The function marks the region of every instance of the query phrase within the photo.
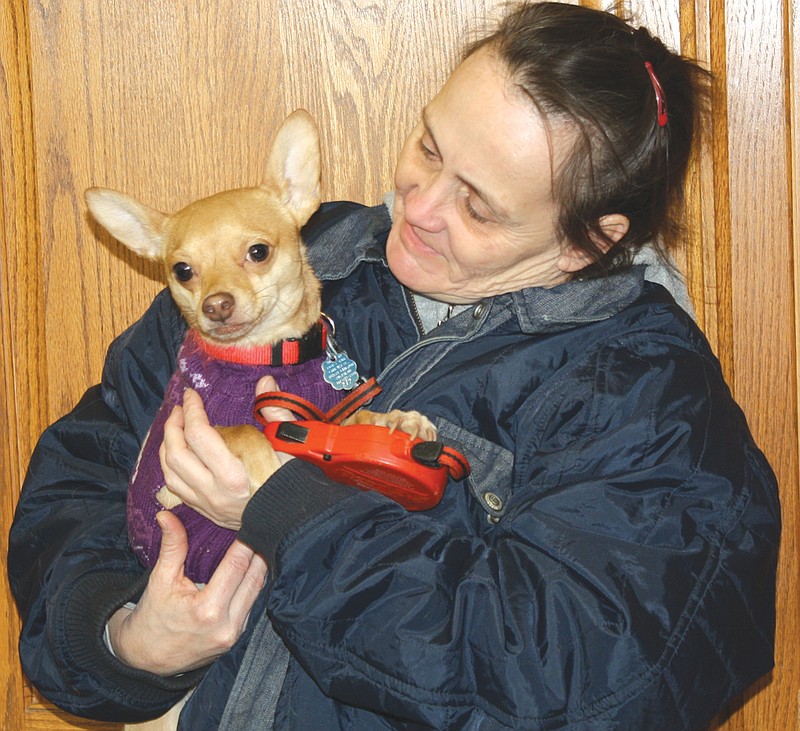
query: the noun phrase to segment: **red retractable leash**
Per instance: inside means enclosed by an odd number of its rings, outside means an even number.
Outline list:
[[[409,510],[426,510],[440,503],[449,478],[460,480],[470,475],[470,465],[462,454],[438,441],[426,441],[383,426],[357,424],[341,426],[340,422],[363,406],[381,390],[374,378],[354,390],[339,404],[326,413],[302,398],[280,392],[268,392],[257,395],[254,416],[264,426],[263,432],[276,450],[298,457],[320,467],[331,479],[363,489],[375,490],[391,498]],[[261,415],[260,410],[268,406],[287,408],[301,417],[301,421],[267,422]]]

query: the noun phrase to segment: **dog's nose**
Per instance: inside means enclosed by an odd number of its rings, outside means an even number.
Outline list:
[[[233,314],[235,307],[235,299],[230,293],[224,292],[220,292],[207,296],[203,303],[202,309],[205,315],[211,320],[215,322],[224,322]]]

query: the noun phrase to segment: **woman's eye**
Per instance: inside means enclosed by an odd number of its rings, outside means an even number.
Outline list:
[[[479,214],[472,205],[468,198],[465,205],[469,216],[476,221],[480,223],[486,223],[489,219]]]
[[[473,204],[473,196],[468,189],[465,188],[461,190],[460,195],[466,213],[475,221],[479,223],[487,223],[490,219],[480,214],[475,208]]]
[[[265,244],[260,243],[249,246],[247,257],[247,260],[256,263],[260,263],[267,259],[269,252],[269,247]]]
[[[438,160],[438,154],[433,150],[425,144],[423,138],[420,138],[418,145],[421,153],[426,159],[431,160]]]
[[[192,267],[187,262],[179,262],[173,265],[173,273],[177,280],[184,283],[190,281],[194,275]]]

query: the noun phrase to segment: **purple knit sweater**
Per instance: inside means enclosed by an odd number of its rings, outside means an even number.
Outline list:
[[[164,424],[175,405],[181,403],[184,390],[190,386],[201,395],[211,424],[225,426],[252,424],[259,426],[252,416],[257,381],[264,375],[273,375],[281,391],[303,397],[325,412],[341,400],[341,395],[322,379],[323,355],[298,365],[271,366],[222,360],[204,351],[202,340],[191,330],[180,348],[177,368],[167,386],[164,401],[155,418],[144,444],[129,485],[127,506],[129,539],[134,552],[145,567],[152,567],[158,556],[162,534],[156,520],[156,515],[163,507],[154,496],[165,483],[158,453],[163,437]],[[185,574],[195,582],[206,583],[236,535],[235,531],[221,528],[182,503],[171,510],[183,523],[188,533],[189,551],[185,565]]]

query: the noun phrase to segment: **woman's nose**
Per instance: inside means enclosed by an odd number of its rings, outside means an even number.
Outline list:
[[[411,186],[403,196],[406,219],[413,225],[429,231],[437,231],[444,227],[444,214],[446,198],[446,187],[439,175],[427,175],[417,180],[415,185]]]

